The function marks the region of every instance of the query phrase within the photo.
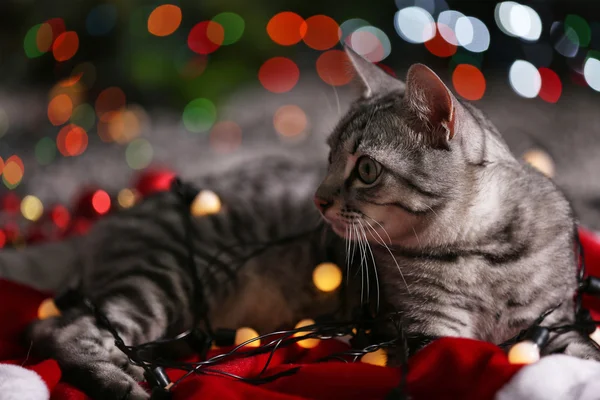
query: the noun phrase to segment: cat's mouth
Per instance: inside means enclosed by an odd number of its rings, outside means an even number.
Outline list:
[[[343,220],[335,218],[329,219],[330,218],[325,218],[327,222],[331,227],[334,232],[339,236],[343,238],[346,238],[348,233],[348,226],[351,225]]]

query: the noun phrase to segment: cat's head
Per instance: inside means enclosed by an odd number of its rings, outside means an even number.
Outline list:
[[[355,239],[364,229],[367,240],[374,242],[382,241],[402,244],[415,239],[416,233],[433,224],[440,213],[468,184],[469,166],[482,162],[484,132],[474,117],[453,95],[436,74],[424,65],[416,64],[409,69],[405,83],[389,75],[351,50],[346,50],[364,90],[363,95],[340,121],[328,140],[330,150],[328,174],[315,194],[315,203],[338,236]]]

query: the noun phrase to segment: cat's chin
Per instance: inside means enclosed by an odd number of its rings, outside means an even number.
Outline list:
[[[327,221],[327,222],[331,227],[334,232],[339,236],[343,238],[347,238],[347,230],[348,224],[342,221],[334,220],[330,220],[332,221]]]

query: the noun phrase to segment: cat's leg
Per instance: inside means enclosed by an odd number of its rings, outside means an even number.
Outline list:
[[[554,354],[561,353],[580,358],[600,361],[600,351],[597,346],[596,347],[592,341],[592,339],[578,332],[568,332],[564,333],[551,335],[548,344],[544,350],[544,354]]]
[[[68,309],[62,316],[34,322],[29,328],[28,335],[34,351],[57,360],[63,372],[65,379],[96,399],[145,399],[149,397],[145,390],[136,383],[143,380],[143,372],[141,368],[130,364],[126,356],[115,345],[113,336],[98,324],[95,318],[84,308]],[[117,330],[128,346],[158,339],[165,334],[169,320],[166,316],[167,310],[161,305],[157,287],[152,281],[139,282],[139,291],[132,286],[126,291],[102,298],[102,302],[98,306]]]

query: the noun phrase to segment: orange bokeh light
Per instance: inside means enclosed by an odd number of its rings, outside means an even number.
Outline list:
[[[66,94],[59,94],[52,99],[49,103],[47,113],[49,120],[52,124],[56,126],[61,125],[67,122],[71,116],[73,111],[73,103],[70,97]]]
[[[73,31],[64,32],[57,37],[52,47],[54,57],[58,62],[66,61],[73,57],[76,53],[79,47],[79,39],[77,33]]]
[[[474,101],[482,98],[485,92],[486,86],[486,81],[481,71],[475,66],[468,64],[459,64],[455,69],[452,76],[452,81],[456,91],[459,95],[468,100]]]
[[[317,60],[316,65],[317,73],[322,80],[328,84],[335,86],[341,86],[350,82],[354,75],[347,56],[345,52],[340,50],[330,50],[323,53]]]
[[[284,57],[275,57],[266,61],[260,68],[258,76],[261,83],[266,89],[274,93],[282,93],[290,91],[297,83],[299,79],[299,69],[293,61]]]
[[[275,43],[286,46],[297,44],[303,39],[307,31],[307,25],[304,19],[296,13],[287,11],[276,14],[276,15],[271,18],[267,25],[267,32],[269,36]]]
[[[323,15],[318,15],[308,18],[306,21],[307,28],[306,33],[303,38],[304,42],[310,47],[316,50],[325,50],[329,49],[337,44],[341,37],[341,30],[337,22],[330,17]]]
[[[305,131],[308,123],[305,112],[299,107],[295,105],[284,105],[277,110],[274,116],[273,121],[274,127],[277,132],[283,136],[290,137],[298,135]]]
[[[98,96],[95,103],[96,114],[101,121],[106,122],[110,119],[112,112],[118,111],[125,107],[126,101],[125,93],[119,87],[110,87],[103,90]]]
[[[21,159],[17,155],[9,156],[4,165],[3,172],[3,176],[6,182],[11,185],[15,185],[20,182],[24,174],[24,165]]]
[[[211,148],[218,153],[229,153],[235,151],[241,145],[242,139],[242,131],[239,125],[232,121],[220,121],[211,128],[209,139]]]
[[[74,124],[71,124],[64,127],[60,130],[56,141],[59,152],[64,156],[77,156],[83,153],[87,147],[88,143],[88,136],[84,129]]]
[[[457,46],[450,43],[444,39],[440,32],[443,31],[446,36],[450,35],[454,36],[454,33],[451,28],[443,24],[438,24],[438,28],[434,37],[430,41],[425,42],[425,46],[433,55],[444,58],[449,57],[455,54],[457,50]]]
[[[165,4],[155,8],[149,16],[147,26],[150,33],[156,36],[167,36],[175,32],[181,24],[182,18],[182,14],[181,10],[178,6],[171,4]]]
[[[2,158],[0,156],[0,174],[1,176],[4,166],[4,162]]]

